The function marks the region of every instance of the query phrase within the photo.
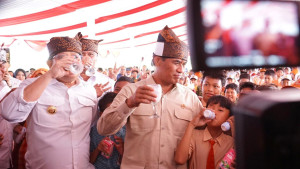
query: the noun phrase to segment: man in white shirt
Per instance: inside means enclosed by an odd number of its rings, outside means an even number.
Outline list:
[[[13,129],[14,125],[10,123],[2,117],[1,112],[0,115],[0,169],[6,169],[11,167],[11,156],[13,144]],[[3,79],[4,75],[2,70],[0,70],[0,100],[11,90]],[[6,59],[4,60],[0,58],[0,65],[1,69],[2,67],[3,62],[4,64],[6,63]]]
[[[8,69],[10,66],[10,65],[7,61],[6,52],[5,50],[1,50],[0,61],[1,61],[0,68],[2,75],[2,80],[3,80],[7,83],[8,87],[13,88],[15,88],[19,86],[21,82],[21,81],[13,77],[9,74]]]
[[[96,115],[97,96],[94,88],[84,83],[78,78],[79,74],[72,74],[69,67],[75,62],[82,71],[81,54],[81,44],[79,40],[67,37],[53,37],[47,45],[50,55],[47,63],[51,69],[39,78],[31,78],[26,80],[13,92],[6,97],[0,105],[0,111],[5,119],[11,122],[20,122],[27,119],[28,128],[27,129],[27,136],[28,148],[25,156],[26,162],[26,168],[33,169],[94,169],[93,165],[89,163],[89,149],[90,139],[89,134],[91,125]]]
[[[6,169],[11,167],[11,163],[12,161],[11,156],[13,144],[13,126],[15,126],[4,119],[0,113],[0,169]]]
[[[98,43],[102,41],[103,40],[95,40],[82,38],[82,34],[80,32],[75,36],[79,38],[81,43],[82,43],[82,61],[84,65],[84,68],[81,74],[80,73],[80,78],[90,85],[93,86],[101,87],[102,90],[100,92],[102,93],[97,93],[97,95],[101,97],[104,93],[108,92],[112,92],[114,87],[115,81],[103,74],[96,71],[95,65],[97,61],[98,55]],[[93,69],[93,71],[89,71],[89,69]]]

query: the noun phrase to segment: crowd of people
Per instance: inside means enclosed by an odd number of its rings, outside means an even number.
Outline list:
[[[240,70],[221,70],[196,72],[188,71],[184,68],[188,58],[188,48],[175,34],[167,25],[158,35],[157,43],[152,62],[154,70],[146,66],[140,67],[116,67],[105,70],[99,68],[91,74],[87,73],[89,68],[94,68],[97,61],[99,40],[85,39],[79,32],[74,38],[66,37],[53,37],[47,45],[49,51],[48,68],[31,69],[27,71],[19,69],[14,72],[8,71],[10,64],[1,56],[0,67],[0,164],[0,169],[16,168],[47,169],[72,168],[85,169],[91,168],[104,169],[128,169],[189,168],[194,169],[233,168],[235,163],[229,164],[224,159],[227,153],[234,151],[234,119],[230,108],[239,101],[238,100],[251,92],[259,92],[265,90],[277,90],[300,87],[300,78],[298,68],[283,67]],[[160,84],[162,97],[157,101],[157,95],[151,85]],[[204,111],[208,109],[214,112],[215,118],[211,119],[204,116]],[[225,122],[229,122],[231,127],[230,131],[223,131],[220,126]],[[77,72],[71,70],[74,64]],[[154,109],[158,117],[153,117]],[[155,106],[150,103],[157,102]]]

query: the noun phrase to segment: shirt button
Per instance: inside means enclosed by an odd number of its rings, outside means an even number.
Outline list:
[[[163,127],[160,129],[164,130],[166,128]]]
[[[161,145],[161,147],[164,147],[164,145]]]
[[[163,164],[163,161],[161,161],[160,164]]]

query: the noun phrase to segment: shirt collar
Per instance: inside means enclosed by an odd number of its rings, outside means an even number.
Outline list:
[[[146,79],[146,85],[151,84],[156,84],[156,82],[154,80],[152,75],[150,76]],[[177,82],[175,85],[169,92],[171,92],[176,89],[178,89],[179,86]]]
[[[208,140],[213,139],[210,133],[209,132],[207,126],[204,130],[203,139],[203,141],[210,141]],[[217,142],[215,143],[218,143],[221,147],[224,142],[224,133],[222,132],[220,136],[219,136],[215,139],[213,140]]]
[[[156,83],[153,78],[153,76],[149,76],[146,80],[146,85],[152,84],[156,84]]]
[[[60,82],[56,79],[52,79],[49,84],[50,85],[56,84],[60,84],[65,85],[61,82]],[[76,79],[77,83],[76,81],[77,84],[73,86],[79,85],[77,86],[83,85],[81,79],[79,78]]]
[[[90,78],[86,81],[90,81],[94,82],[96,79],[96,75],[97,71],[94,75],[90,76]],[[79,78],[80,80],[84,81],[84,80],[80,75]]]
[[[211,139],[212,139],[212,137],[210,133],[209,132],[207,127],[205,127],[203,137],[203,141],[207,141]]]

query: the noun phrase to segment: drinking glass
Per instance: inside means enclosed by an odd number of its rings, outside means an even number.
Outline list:
[[[82,72],[83,68],[82,64],[81,63],[81,56],[77,54],[71,56],[74,57],[75,61],[70,65],[70,67],[66,68],[68,67],[63,68],[68,71],[69,71],[74,74],[80,74]],[[57,55],[56,55],[52,58],[55,59],[60,59],[64,57],[65,57],[67,56],[63,54],[59,54]]]
[[[82,65],[79,64],[81,63],[74,63],[70,65],[69,71],[73,73],[74,74],[80,74],[81,73],[83,69],[82,70]]]
[[[85,55],[82,60],[84,65],[85,70],[85,74],[88,76],[92,76],[96,73],[95,66],[94,68],[93,63],[95,62],[94,58],[96,58],[88,55],[88,56]]]
[[[160,101],[162,94],[162,89],[160,84],[150,84],[152,85],[147,85],[153,88],[154,90],[154,92],[157,96],[155,100],[155,102],[151,102],[153,109],[153,115],[149,118],[159,118],[159,115],[157,113],[156,106],[159,101]]]
[[[93,76],[94,75],[96,71],[94,67],[86,65],[85,66],[86,69],[85,74],[88,76]]]

